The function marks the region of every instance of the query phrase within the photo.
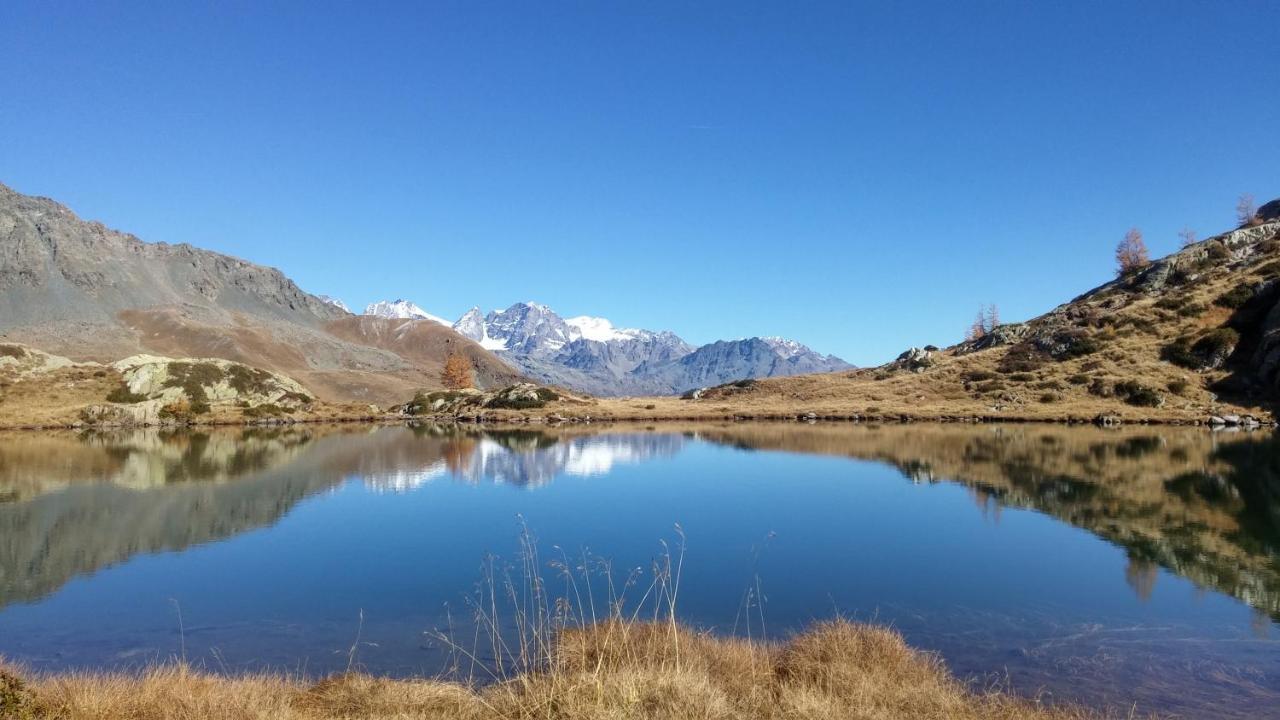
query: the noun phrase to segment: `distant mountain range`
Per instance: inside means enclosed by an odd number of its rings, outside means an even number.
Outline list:
[[[668,394],[739,379],[847,369],[850,365],[787,340],[766,337],[722,342],[695,348],[671,332],[615,328],[607,319],[586,316],[564,319],[543,304],[521,303],[482,315],[475,307],[453,324],[404,299],[374,303],[357,316],[338,298],[305,292],[279,270],[183,244],[151,243],[81,218],[53,200],[19,194],[0,183],[0,338],[78,360],[113,362],[133,354],[222,358],[289,375],[326,401],[401,403],[419,389],[440,388],[440,370],[447,355],[458,351],[470,357],[481,387],[512,383],[524,377],[597,395]]]
[[[632,395],[671,394],[736,380],[846,370],[854,367],[835,356],[823,355],[798,342],[776,337],[760,337],[716,342],[696,348],[672,332],[618,328],[605,318],[586,316],[563,318],[545,304],[523,302],[484,314],[475,306],[450,326],[455,330],[542,383],[561,385],[597,395]],[[426,319],[446,325],[450,324],[407,300],[369,304],[364,314],[382,317]]]

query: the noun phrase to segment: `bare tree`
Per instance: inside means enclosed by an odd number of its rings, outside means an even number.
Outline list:
[[[1245,226],[1251,224],[1257,215],[1257,208],[1252,194],[1247,193],[1240,196],[1236,207],[1237,219],[1239,226]]]
[[[473,387],[473,377],[471,361],[459,353],[453,352],[448,356],[442,369],[441,378],[442,383],[446,388],[455,390]]]
[[[966,340],[972,341],[980,339],[988,334],[1000,324],[998,305],[981,305],[975,319],[966,332]]]
[[[1178,233],[1181,240],[1181,246],[1186,247],[1195,243],[1198,241],[1198,236],[1195,230],[1194,230],[1189,227],[1186,227]]]
[[[987,333],[992,332],[1000,323],[1000,319],[998,307],[994,302],[985,309],[985,328]]]
[[[1123,240],[1118,244],[1115,255],[1118,267],[1118,276],[1125,276],[1140,270],[1149,264],[1149,257],[1141,231],[1137,228],[1132,228],[1125,235]]]
[[[980,308],[974,320],[966,332],[966,340],[973,341],[980,339],[986,335],[985,316],[984,310]]]

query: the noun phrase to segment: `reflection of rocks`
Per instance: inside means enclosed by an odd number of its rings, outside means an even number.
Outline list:
[[[136,554],[176,550],[221,539],[276,522],[305,497],[335,486],[350,476],[429,466],[442,456],[442,442],[425,442],[403,429],[369,433],[350,426],[342,428],[223,430],[199,433],[143,431],[97,435],[62,433],[0,434],[0,605],[32,600],[52,592],[73,577],[128,560]]]
[[[1034,426],[901,425],[877,427],[815,426],[739,426],[698,432],[702,438],[736,445],[841,455],[893,464],[914,482],[956,481],[1003,505],[1037,509],[1126,548],[1131,562],[1126,578],[1140,597],[1152,589],[1151,566],[1160,565],[1202,586],[1225,592],[1280,620],[1280,442],[1268,433],[1225,434],[1185,429],[1128,428],[1120,430]]]

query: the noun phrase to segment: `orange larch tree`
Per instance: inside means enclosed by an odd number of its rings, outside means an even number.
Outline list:
[[[1124,238],[1117,247],[1116,256],[1118,275],[1125,276],[1144,268],[1150,263],[1149,257],[1141,231],[1137,228],[1132,228],[1125,234]]]
[[[474,387],[472,362],[460,353],[454,352],[449,354],[442,369],[441,378],[442,383],[446,388],[454,390]]]

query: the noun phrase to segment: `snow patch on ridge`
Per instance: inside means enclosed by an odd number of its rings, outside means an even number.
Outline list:
[[[609,320],[601,317],[583,316],[564,319],[564,322],[574,330],[578,336],[584,339],[602,342],[607,342],[615,340],[624,340],[637,337],[641,332],[633,329],[623,329],[615,328]]]
[[[447,327],[452,327],[453,323],[427,312],[412,302],[402,299],[398,299],[394,301],[382,301],[370,304],[364,309],[364,314],[383,318],[402,319],[419,319],[428,320]]]

